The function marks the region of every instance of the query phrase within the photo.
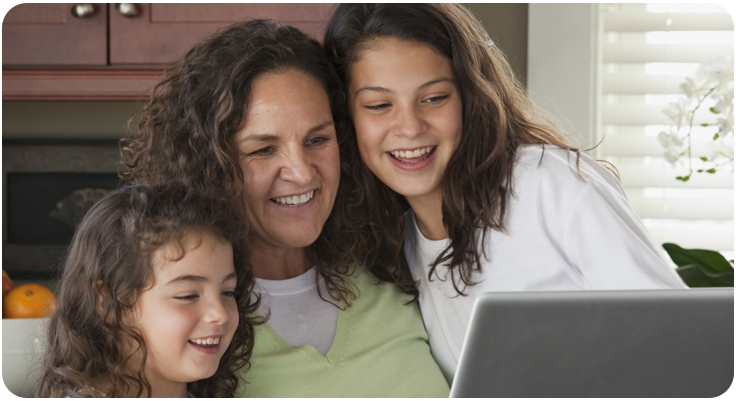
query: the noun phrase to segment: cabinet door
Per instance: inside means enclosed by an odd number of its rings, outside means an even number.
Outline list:
[[[20,4],[11,9],[4,18],[2,30],[2,62],[4,66],[22,66],[77,65],[98,66],[107,64],[107,4],[93,4],[95,12],[83,18],[77,18],[72,15],[73,4]]]
[[[327,22],[336,4],[186,4],[159,3],[155,4],[137,4],[138,14],[132,17],[124,17],[112,5],[109,11],[110,33],[110,65],[139,64],[165,64],[175,61],[183,55],[199,40],[220,28],[236,22],[254,18],[273,19],[298,27],[317,39],[321,40]]]

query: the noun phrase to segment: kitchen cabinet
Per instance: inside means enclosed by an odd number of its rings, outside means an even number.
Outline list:
[[[321,38],[335,4],[253,4],[174,4],[170,3],[144,4],[139,3],[99,4],[20,4],[9,11],[3,23],[3,100],[141,100],[160,78],[164,67],[178,59],[199,40],[221,28],[239,21],[256,18],[273,19],[300,28],[317,39]]]
[[[71,4],[20,4],[8,11],[3,22],[2,35],[2,53],[3,67],[10,66],[71,65],[102,66],[107,64],[107,5],[95,4],[96,12],[84,18],[74,18],[71,13]]]

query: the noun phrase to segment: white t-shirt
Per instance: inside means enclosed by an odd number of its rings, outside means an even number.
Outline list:
[[[323,355],[327,354],[332,345],[336,333],[339,310],[334,300],[332,304],[319,297],[315,277],[317,268],[313,267],[301,275],[287,280],[272,280],[256,279],[255,291],[261,295],[261,303],[257,312],[262,316],[266,316],[270,312],[268,323],[282,339],[293,346],[310,345]],[[320,277],[320,289],[325,299],[331,300],[325,287],[324,280]]]
[[[612,173],[590,158],[581,154],[578,175],[575,154],[555,147],[537,145],[525,145],[518,149],[513,173],[514,195],[510,198],[505,219],[506,233],[489,229],[484,246],[489,258],[482,261],[482,275],[476,274],[474,279],[481,282],[465,289],[467,296],[457,296],[446,266],[438,266],[439,281],[435,275],[428,281],[429,266],[449,243],[449,239],[435,241],[425,238],[418,229],[413,211],[408,211],[405,244],[405,254],[414,279],[419,281],[419,301],[433,354],[449,382],[453,379],[474,302],[481,293],[508,291],[596,290],[629,289],[686,288],[676,271],[666,264],[661,246],[656,245],[628,202],[620,182]]]

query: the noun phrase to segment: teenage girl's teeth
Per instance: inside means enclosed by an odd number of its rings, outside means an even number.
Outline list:
[[[394,151],[390,153],[395,157],[400,158],[404,158],[409,159],[419,157],[428,153],[432,151],[432,147],[424,147],[426,148],[417,149],[413,151]]]
[[[314,192],[315,191],[311,191],[307,193],[299,196],[286,197],[274,198],[273,200],[281,204],[290,205],[294,205],[298,206],[307,202],[312,199]]]

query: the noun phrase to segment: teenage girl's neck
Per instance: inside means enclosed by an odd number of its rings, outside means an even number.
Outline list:
[[[256,244],[252,247],[251,258],[251,262],[255,277],[268,280],[283,280],[293,278],[305,273],[313,264],[309,259],[305,248],[281,248],[265,246],[259,246]]]
[[[448,238],[449,236],[443,224],[442,205],[442,200],[441,187],[430,193],[415,197],[405,197],[415,215],[417,225],[420,231],[427,239],[434,240],[439,240]]]

